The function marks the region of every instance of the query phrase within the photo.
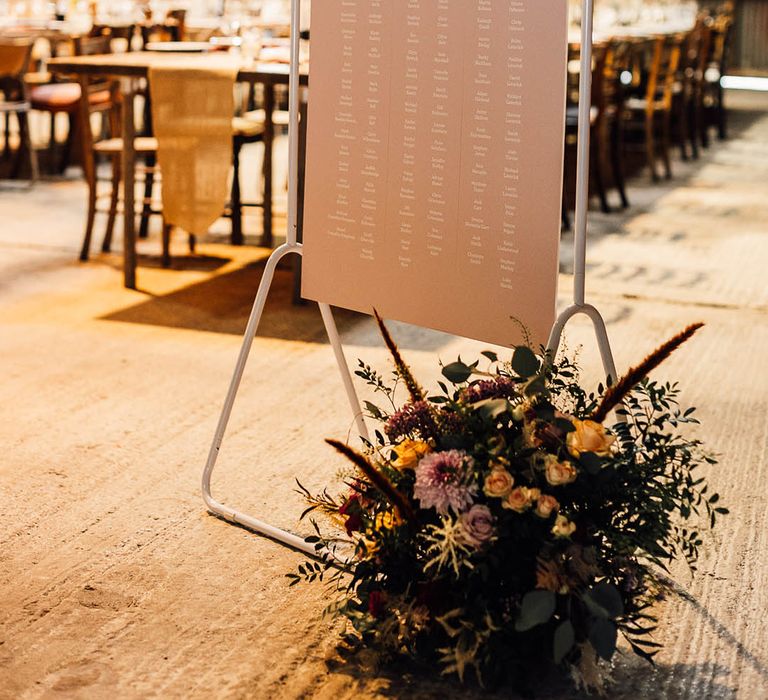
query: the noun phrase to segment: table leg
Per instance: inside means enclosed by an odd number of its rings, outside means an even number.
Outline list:
[[[122,136],[123,144],[122,165],[124,221],[123,227],[124,286],[130,289],[136,289],[136,247],[135,224],[135,160],[136,156],[134,147],[135,127],[135,109],[134,105],[135,89],[134,79],[124,77],[121,81],[122,105]]]
[[[273,247],[272,219],[272,191],[273,179],[272,174],[274,131],[273,114],[275,106],[275,94],[274,85],[270,83],[264,83],[264,108],[265,112],[264,139],[263,180],[264,184],[263,197],[263,231],[260,244],[265,247]]]

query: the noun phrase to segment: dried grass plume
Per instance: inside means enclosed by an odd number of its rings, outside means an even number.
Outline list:
[[[600,403],[592,416],[592,421],[603,422],[610,411],[618,405],[628,393],[654,369],[658,366],[685,342],[691,338],[704,324],[699,322],[690,325],[682,331],[660,346],[650,354],[638,365],[629,369],[625,375],[617,382],[607,389]]]

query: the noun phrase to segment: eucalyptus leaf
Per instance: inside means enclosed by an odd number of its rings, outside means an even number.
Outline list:
[[[539,590],[535,590],[527,593],[523,598],[521,606],[520,616],[515,625],[516,631],[526,631],[538,625],[546,623],[551,618],[555,611],[556,601],[555,593],[551,591]]]
[[[533,351],[529,348],[525,346],[519,346],[515,348],[512,359],[512,367],[519,376],[525,378],[534,376],[539,370],[539,361]]]
[[[384,416],[382,412],[378,406],[369,401],[364,401],[364,405],[366,409],[369,413],[374,419],[381,420]]]
[[[582,599],[591,613],[596,617],[607,619],[616,618],[623,614],[623,605],[621,597],[617,589],[612,585],[608,583],[601,583],[583,594]]]
[[[575,635],[573,626],[570,620],[565,620],[555,630],[553,642],[553,654],[555,663],[559,664],[571,650],[575,642]]]
[[[444,377],[453,384],[460,384],[466,382],[472,374],[472,369],[464,363],[459,361],[448,364],[442,368],[442,373]]]
[[[610,616],[614,618],[620,617],[624,611],[623,601],[617,588],[613,585],[606,582],[602,582],[593,588],[590,593],[593,599],[602,607],[607,610]]]
[[[608,661],[611,659],[616,649],[617,635],[617,629],[615,624],[609,620],[601,618],[597,618],[593,622],[590,628],[589,635],[589,641],[599,656]]]

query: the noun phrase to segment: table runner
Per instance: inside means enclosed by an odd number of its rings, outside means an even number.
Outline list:
[[[158,140],[158,159],[162,174],[163,215],[166,223],[178,226],[190,233],[205,233],[212,223],[221,216],[228,197],[228,178],[232,155],[232,118],[234,111],[233,85],[237,74],[237,66],[192,67],[181,63],[149,67],[149,78],[154,132]]]

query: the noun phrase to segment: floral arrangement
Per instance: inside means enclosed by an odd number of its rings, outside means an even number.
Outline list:
[[[346,616],[360,641],[386,660],[403,655],[440,664],[443,673],[464,678],[470,669],[482,685],[507,680],[523,690],[532,672],[550,664],[569,672],[577,686],[603,692],[619,635],[640,656],[650,661],[660,646],[650,638],[657,622],[651,608],[664,590],[664,577],[659,575],[675,557],[682,556],[694,571],[701,539],[696,526],[685,522],[705,515],[710,526],[727,511],[695,472],[702,463],[715,463],[698,442],[679,434],[681,424],[696,422],[692,410],[677,407],[678,386],[650,381],[645,376],[700,327],[697,323],[671,339],[616,383],[589,394],[579,386],[576,363],[517,346],[507,363],[491,352],[483,352],[488,368],[459,361],[442,367],[441,394],[428,397],[406,365],[380,318],[379,324],[396,366],[391,386],[380,373],[361,362],[357,374],[388,402],[388,411],[367,401],[366,410],[382,427],[362,453],[334,440],[327,441],[352,462],[344,476],[346,493],[314,495],[298,484],[309,505],[304,515],[322,513],[338,524],[336,533],[326,534],[313,518],[316,557],[288,575],[292,585],[302,580],[325,582],[336,595],[327,612]],[[408,391],[408,401],[399,407],[394,393],[401,383]],[[608,429],[606,421],[613,410],[617,419]]]

